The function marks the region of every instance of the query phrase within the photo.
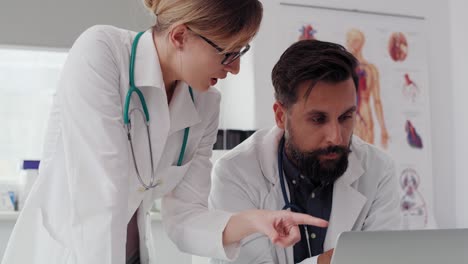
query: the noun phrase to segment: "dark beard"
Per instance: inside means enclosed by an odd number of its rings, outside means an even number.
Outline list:
[[[300,173],[309,179],[313,182],[321,184],[323,186],[332,184],[340,177],[344,174],[348,166],[348,158],[350,151],[350,144],[348,147],[338,146],[333,146],[308,152],[302,152],[296,147],[292,141],[292,137],[285,141],[285,145],[286,155],[296,166]],[[326,160],[322,162],[320,161],[319,156],[334,153],[339,154],[339,158],[332,160]]]

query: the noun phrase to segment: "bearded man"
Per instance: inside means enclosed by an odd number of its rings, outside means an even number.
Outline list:
[[[394,162],[384,152],[353,135],[357,106],[356,90],[359,79],[355,70],[358,64],[356,58],[340,45],[316,40],[302,40],[289,47],[283,54],[272,71],[272,79],[276,100],[273,107],[276,124],[273,128],[259,131],[218,160],[214,167],[212,187],[209,202],[212,208],[235,212],[251,209],[288,210],[309,214],[329,221],[328,227],[301,226],[301,239],[292,247],[286,249],[277,247],[266,237],[259,234],[252,235],[241,242],[240,255],[234,263],[315,264],[329,264],[339,234],[344,231],[391,230],[400,229],[401,223],[397,177]],[[226,263],[212,258],[211,263]]]

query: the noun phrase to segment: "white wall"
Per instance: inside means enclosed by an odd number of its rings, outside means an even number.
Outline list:
[[[449,80],[452,79],[453,95],[453,102],[454,122],[453,129],[454,151],[454,173],[455,177],[456,209],[457,214],[456,219],[458,227],[468,228],[468,193],[465,188],[468,187],[468,168],[466,165],[468,161],[468,120],[467,116],[468,110],[468,105],[467,101],[468,97],[467,74],[468,70],[468,36],[466,33],[466,25],[468,25],[468,16],[465,14],[468,9],[468,2],[464,0],[452,0],[450,8],[450,29],[451,37],[449,40],[451,43],[447,50],[441,50],[441,52],[450,54],[453,59],[451,64],[452,74],[446,75],[445,79]],[[439,90],[445,90],[446,85],[441,84]]]
[[[252,49],[241,58],[241,65],[239,74],[235,76],[228,74],[228,76],[225,80],[221,80],[216,87],[221,91],[222,96],[220,118],[220,129],[255,130],[255,116],[251,114],[255,111],[254,65],[254,51]]]
[[[292,2],[303,4],[389,13],[426,17],[428,32],[428,54],[429,68],[432,147],[433,151],[432,164],[435,194],[434,199],[435,217],[439,227],[455,227],[455,173],[453,160],[454,156],[453,147],[454,147],[453,134],[454,121],[452,104],[454,100],[452,95],[453,91],[450,79],[451,58],[446,51],[450,49],[450,33],[448,29],[450,25],[449,14],[449,3],[442,0],[427,1],[423,0],[396,0],[392,1],[380,0],[350,0],[346,1],[332,0],[291,0],[287,1],[273,0],[262,1],[265,11],[261,29],[255,41],[255,57],[268,58],[262,61],[254,60],[255,80],[255,128],[269,127],[274,124],[272,109],[273,99],[273,91],[270,74],[273,66],[281,54],[281,50],[274,54],[268,52],[264,47],[272,45],[277,37],[277,25],[286,19],[277,8],[280,2]],[[467,23],[465,17],[465,23],[459,23],[460,33],[464,31],[460,28]],[[466,9],[458,9],[460,16],[464,15],[462,11]],[[461,4],[465,0],[459,0]]]
[[[140,31],[146,29],[151,25],[153,20],[150,14],[144,9],[143,0],[100,0],[96,1],[92,0],[26,0],[18,1],[0,0],[0,45],[12,45],[69,48],[81,32],[92,25],[99,24],[107,24]]]
[[[455,183],[454,166],[453,162],[454,154],[453,150],[454,144],[452,132],[454,122],[452,105],[453,101],[452,93],[453,93],[452,83],[450,79],[451,65],[452,57],[443,52],[450,48],[450,33],[447,29],[450,27],[449,20],[449,2],[444,0],[426,1],[419,1],[419,3],[428,20],[429,62],[430,101],[431,115],[432,148],[433,154],[432,159],[433,163],[432,167],[434,180],[433,184],[435,195],[434,205],[436,221],[437,219],[440,228],[456,227],[455,214],[456,214],[455,201]],[[404,0],[400,2],[404,5]]]

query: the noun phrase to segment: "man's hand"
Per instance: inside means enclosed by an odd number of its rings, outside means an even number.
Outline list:
[[[317,264],[330,264],[331,260],[334,250],[335,249],[331,249],[327,251],[320,255],[319,255],[318,259]]]

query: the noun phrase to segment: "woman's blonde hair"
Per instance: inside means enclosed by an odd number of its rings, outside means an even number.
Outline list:
[[[144,0],[146,6],[150,11],[156,15],[156,22],[154,28],[155,32],[162,32],[177,24],[185,24],[194,32],[208,38],[215,43],[221,46],[224,52],[229,52],[239,48],[249,42],[255,35],[259,28],[263,12],[262,4],[257,0]],[[232,43],[227,43],[228,39]]]

